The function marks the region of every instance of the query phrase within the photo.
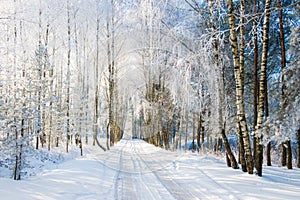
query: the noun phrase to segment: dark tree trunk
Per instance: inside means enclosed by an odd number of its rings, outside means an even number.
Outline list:
[[[222,137],[224,144],[224,145],[226,152],[226,157],[227,165],[228,167],[232,167],[234,169],[239,169],[238,164],[235,157],[232,152],[226,135],[225,133],[225,129],[222,129]]]
[[[223,143],[222,145],[222,139],[220,136],[218,139],[218,154],[219,152],[221,155],[222,152]]]
[[[110,140],[109,137],[110,137],[109,132],[109,123],[106,128],[106,144],[107,150],[110,150],[110,146],[109,141]]]
[[[226,154],[226,162],[228,167],[231,167],[231,161],[227,153]]]
[[[195,152],[196,148],[195,141],[195,134],[196,128],[195,130],[196,119],[195,114],[193,114],[193,118],[192,129],[192,152]]]
[[[179,150],[181,151],[182,150],[181,145],[182,147],[182,139],[183,127],[184,129],[183,124],[183,113],[181,113],[180,118],[179,134]]]
[[[271,166],[271,142],[268,142],[267,147],[267,166]]]
[[[285,142],[282,142],[281,145],[281,164],[282,166],[286,166],[287,162],[287,154],[285,144]]]
[[[204,144],[205,138],[204,129],[203,131],[201,126],[201,133],[202,137],[201,135],[202,142],[201,140],[202,148],[204,148]]]
[[[286,61],[285,48],[284,31],[283,22],[282,13],[281,4],[281,0],[277,0],[278,12],[279,24],[280,36],[279,34],[280,38],[281,55],[281,59],[282,71],[285,69],[286,65]],[[285,87],[283,83],[282,90],[285,90]]]
[[[256,153],[255,158],[256,156],[255,162],[256,172],[258,176],[262,176],[262,172],[263,156],[263,145],[260,144],[258,139],[257,141],[256,139],[257,144],[256,142]]]
[[[48,137],[48,151],[50,151],[51,145],[51,132],[50,130]]]
[[[21,171],[23,163],[22,160],[22,156],[23,146],[22,141],[20,145],[19,158],[19,163],[18,167],[20,168],[18,168],[19,172],[18,175],[17,180],[21,180]],[[22,127],[20,132],[21,134],[21,138],[25,137],[24,136],[25,128],[24,129],[25,123],[25,119],[22,119],[21,123],[21,127]],[[24,104],[23,106],[25,107],[26,105]]]
[[[17,180],[21,180],[21,176],[22,162],[22,146],[23,146],[21,143],[20,147],[19,158],[18,171],[18,175]]]
[[[20,163],[18,154],[19,152],[18,137],[18,133],[16,129],[15,132],[15,136],[16,144],[14,145],[16,145],[15,149],[16,147],[15,161],[14,176],[14,180],[19,180],[19,178],[20,170],[19,172],[20,167]]]
[[[201,113],[200,116],[198,120],[197,135],[197,151],[199,154],[200,148],[200,140],[201,134],[202,120]]]
[[[215,154],[217,151],[217,138],[215,136],[214,141],[214,145],[213,150]]]
[[[254,136],[253,139],[253,163],[255,163],[255,158],[256,152],[257,146],[256,148],[257,141],[257,137]]]
[[[39,136],[36,136],[36,150],[40,149],[39,148]],[[37,134],[39,135],[39,130]]]
[[[247,172],[247,168],[245,156],[244,146],[244,142],[242,136],[242,134],[240,130],[240,126],[239,125],[238,130],[239,134],[238,132],[239,148],[239,159],[242,169],[243,172]]]
[[[170,146],[169,148],[169,136],[170,134],[169,125],[167,125],[167,130],[165,131],[161,131],[163,132],[164,144],[166,150],[169,150]],[[152,137],[153,136],[149,137],[152,138]]]
[[[266,77],[265,84],[265,117],[268,118],[269,114],[269,110],[268,95],[267,83],[267,79]],[[271,144],[272,143],[268,142],[266,152],[267,150],[267,166],[271,166]],[[260,158],[263,159],[263,157]],[[262,154],[261,156],[263,156]],[[263,162],[262,160],[261,162]],[[263,152],[262,153],[263,155]]]
[[[18,163],[19,161],[17,153],[15,156],[15,162],[14,175],[14,180],[18,180]]]
[[[66,147],[66,151],[68,154],[69,150],[69,146],[70,136],[71,135],[67,134]]]
[[[291,141],[289,140],[286,142],[287,146],[287,167],[288,169],[292,169],[292,156]]]

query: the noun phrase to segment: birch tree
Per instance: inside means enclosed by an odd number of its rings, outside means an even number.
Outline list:
[[[240,129],[243,139],[245,154],[245,158],[246,162],[247,170],[249,174],[253,174],[253,161],[250,140],[249,135],[245,113],[243,94],[244,89],[243,88],[243,66],[240,65],[239,50],[237,36],[236,31],[234,11],[233,5],[233,1],[229,0],[228,3],[228,16],[230,28],[230,40],[232,49],[234,68],[236,87],[236,96],[237,116],[237,120],[238,126]]]
[[[267,60],[268,48],[269,33],[270,13],[270,6],[271,2],[270,0],[266,0],[265,5],[264,17],[263,34],[263,38],[262,57],[260,73],[259,88],[258,110],[257,129],[256,136],[255,134],[256,140],[256,146],[255,165],[258,176],[262,176],[263,151],[263,145],[261,144],[261,140],[263,136],[261,130],[263,125],[264,115],[264,107],[266,95],[265,91],[266,77]]]

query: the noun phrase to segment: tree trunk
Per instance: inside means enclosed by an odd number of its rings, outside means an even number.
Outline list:
[[[41,129],[41,111],[42,113],[41,104],[41,92],[42,88],[43,87],[39,86],[37,94],[38,94],[38,122],[37,127],[38,125],[36,132],[37,136],[36,137],[36,149],[39,149],[39,140]],[[39,51],[42,46],[42,26],[41,16],[42,14],[41,7],[41,3],[40,1],[39,10],[39,39],[38,44],[39,42],[38,51]],[[42,56],[40,52],[39,52],[38,63],[38,78],[40,85],[42,82]]]
[[[287,153],[285,145],[285,142],[282,142],[281,145],[281,164],[282,166],[286,166],[287,164]]]
[[[285,47],[284,30],[283,24],[282,13],[281,4],[281,0],[277,0],[278,12],[279,24],[280,36],[279,34],[280,38],[281,55],[281,61],[282,71],[284,70],[286,66],[286,62]],[[283,92],[285,90],[284,79],[282,81],[283,84],[282,88]]]
[[[193,116],[192,129],[192,152],[194,153],[196,148],[195,141],[195,119],[196,121],[195,113],[193,113],[192,118]]]
[[[18,178],[16,179],[21,180],[21,171],[23,163],[22,158],[23,155],[22,154],[23,150],[23,146],[22,141],[21,141],[19,153],[19,163],[18,168],[19,166],[19,171]],[[22,127],[20,132],[21,134],[21,138],[25,137],[24,136],[24,131],[25,127],[24,129],[25,123],[25,119],[22,119],[21,123],[21,127]],[[24,106],[25,108],[25,103]]]
[[[182,148],[181,150],[182,143],[182,139],[183,125],[183,113],[181,113],[180,115],[180,119],[179,134],[179,149],[181,152]]]
[[[262,176],[262,172],[263,156],[263,148],[262,144],[259,143],[260,139],[257,138],[256,141],[256,148],[255,163],[256,168],[257,172],[256,172],[258,176]]]
[[[89,109],[89,104],[87,103],[89,98],[89,87],[87,86],[85,86],[86,91],[85,104],[86,104],[85,107],[85,142],[87,146],[88,144],[88,134],[89,130],[88,126],[89,122],[88,123]],[[88,60],[88,57],[86,51],[86,39],[84,36],[84,47],[83,51],[84,57],[84,70],[85,78],[86,85],[88,85],[87,83],[89,80],[89,71],[87,65],[86,60]]]
[[[202,125],[202,117],[200,112],[198,121],[197,134],[197,151],[199,154],[201,146],[200,143],[201,131],[202,127],[201,129]]]
[[[67,154],[69,150],[69,146],[70,136],[71,135],[67,134],[66,146],[66,150]]]
[[[52,125],[52,113],[53,115],[52,108],[52,100],[50,100],[50,104],[49,121],[49,125],[48,142],[48,150],[49,152],[51,147],[51,143]],[[50,25],[48,21],[46,29],[46,33],[45,48],[46,52],[48,52],[48,48],[49,32],[49,27]],[[49,75],[50,81],[50,96],[54,95],[52,94],[53,88],[52,90],[53,82],[53,69],[50,69]],[[46,70],[44,73],[44,79],[46,76]],[[45,55],[45,59],[47,59],[47,55]],[[45,71],[47,67],[45,63]],[[46,129],[45,127],[44,127],[44,134]],[[45,144],[47,140],[45,137]],[[46,123],[44,123],[44,125],[45,126]],[[45,119],[44,119],[45,121],[47,120]]]
[[[242,79],[243,75],[242,74],[241,75],[242,71],[240,68],[239,57],[238,41],[237,40],[235,22],[235,17],[233,11],[233,4],[232,0],[228,0],[228,11],[229,19],[230,31],[230,35],[232,50],[234,61],[234,68],[236,87],[236,94],[237,116],[237,120],[241,128],[241,131],[243,138],[245,154],[245,158],[247,166],[247,170],[249,174],[253,174],[253,161],[251,149],[250,139],[248,131],[246,119],[245,114],[244,102],[243,97],[243,87],[242,83],[243,83]]]
[[[244,60],[245,42],[245,12],[245,0],[240,0],[240,25],[239,23],[240,29],[240,38],[239,43],[240,47],[239,54],[239,64],[240,72],[241,86],[242,92],[244,95]]]
[[[66,148],[66,152],[70,151],[69,150],[68,148],[69,144],[69,141],[71,137],[70,124],[70,75],[71,49],[71,32],[70,15],[70,9],[69,0],[67,2],[67,19],[68,43],[67,60],[67,101],[66,99],[67,106],[67,110],[66,129],[67,135]]]
[[[110,150],[110,145],[109,140],[110,142],[109,135],[110,137],[109,132],[109,127],[110,129],[109,124],[108,122],[106,129],[106,146],[107,150]]]
[[[42,75],[43,80],[42,83],[42,89],[43,93],[42,98],[43,103],[42,110],[42,135],[41,144],[43,148],[47,140],[46,137],[46,114],[45,107],[46,107],[44,102],[45,102],[46,97],[46,93],[44,91],[46,90],[45,83],[46,79],[47,61],[46,63],[47,58],[47,54],[43,53],[43,59],[45,60],[43,64]],[[49,31],[49,27],[50,25],[48,21],[46,28],[45,40],[45,44],[44,47],[46,52],[48,52],[48,47]]]
[[[287,146],[287,167],[288,169],[292,169],[292,154],[291,141],[289,140],[286,142]]]
[[[185,133],[186,131],[185,136],[185,141],[184,150],[187,151],[187,147],[188,133],[188,124],[189,126],[188,122],[189,118],[188,120],[188,111],[186,111],[186,118],[185,129],[186,127]]]
[[[242,137],[240,125],[239,127],[239,124],[237,128],[238,132],[239,148],[239,159],[242,169],[243,172],[247,172],[247,166],[246,162],[245,157],[244,142]]]
[[[204,151],[204,149],[205,145],[204,147],[205,139],[205,135],[203,127],[201,127],[201,136],[202,134],[201,139],[202,148]]]
[[[80,155],[83,156],[83,150],[82,145],[82,141],[80,139],[80,145],[79,143],[80,147],[79,145],[80,149]]]
[[[267,147],[267,151],[266,149],[267,153],[267,166],[271,166],[272,165],[271,162],[271,142],[268,142]]]
[[[222,152],[223,143],[222,145],[222,139],[220,136],[218,139],[218,149],[217,147],[218,154],[220,154],[221,156]],[[223,131],[223,130],[222,129],[222,131]]]
[[[216,153],[217,151],[217,138],[215,137],[214,139],[213,152]]]
[[[259,87],[259,92],[258,109],[257,130],[256,135],[255,133],[256,141],[256,149],[255,162],[257,173],[258,176],[262,176],[263,152],[263,147],[261,143],[260,143],[262,139],[262,128],[264,116],[264,112],[265,100],[267,98],[266,93],[266,79],[267,59],[268,49],[269,33],[270,11],[269,12],[271,0],[266,0],[265,5],[264,17],[263,32],[263,39],[262,54],[261,69]]]
[[[96,83],[94,99],[94,107],[93,124],[93,146],[95,146],[96,140],[98,133],[98,83]],[[98,77],[96,74],[95,78],[96,76],[96,82],[98,82]],[[98,70],[96,70],[95,74],[99,73],[98,72]]]
[[[39,148],[39,136],[36,136],[36,145],[35,149],[38,150]],[[37,131],[37,135],[39,135],[40,131],[38,129]]]
[[[18,154],[16,153],[15,157],[15,161],[14,176],[14,180],[18,180],[18,162],[19,164]]]
[[[15,160],[14,175],[14,180],[21,180],[19,179],[20,175],[20,161],[19,154],[18,156],[20,149],[19,151],[18,136],[17,128],[15,126]]]
[[[255,131],[257,122],[257,117],[258,93],[258,45],[257,26],[257,17],[255,16],[253,21],[254,31],[254,78],[254,86],[253,84],[254,90],[253,103],[254,109],[253,107],[254,113],[253,111],[254,119],[253,128]],[[256,147],[256,137],[254,137],[253,140],[253,147],[254,153],[253,151],[254,159],[255,161]],[[258,14],[257,13],[257,0],[254,0],[254,15]]]
[[[112,146],[117,142],[116,139],[116,128],[117,130],[116,124],[117,126],[116,112],[115,107],[116,109],[116,91],[115,78],[116,74],[115,65],[115,57],[114,52],[115,54],[114,43],[115,38],[114,31],[115,26],[114,5],[114,0],[112,0],[110,3],[112,15],[108,18],[107,23],[107,48],[108,70],[108,95],[109,93],[108,100],[108,126],[107,130],[109,131],[109,136],[110,146]]]
[[[265,107],[265,117],[268,118],[269,114],[269,110],[268,95],[267,82],[267,78],[266,76],[265,83],[265,103],[264,101]],[[267,147],[267,166],[271,166],[271,146],[270,142],[268,142]]]
[[[99,29],[100,21],[99,17],[100,13],[97,12],[99,12],[98,9],[97,9],[96,32],[96,57],[94,69],[95,77],[95,90],[94,101],[94,105],[93,128],[93,146],[95,146],[96,140],[98,133],[98,127],[99,109],[99,102],[98,98],[99,92],[98,94],[99,88],[99,34],[100,30]],[[99,7],[99,5],[97,5],[97,8]]]
[[[231,167],[231,161],[227,153],[226,154],[226,159],[227,167]]]
[[[209,136],[209,150],[212,151],[213,151],[213,140],[212,136]]]
[[[232,152],[226,135],[225,133],[225,129],[222,129],[222,133],[221,133],[225,148],[226,152],[226,156],[227,164],[228,167],[232,167],[234,169],[239,169],[238,164],[235,157]]]

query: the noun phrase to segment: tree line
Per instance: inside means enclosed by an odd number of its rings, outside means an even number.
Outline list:
[[[123,137],[129,134],[133,138],[140,138],[150,143],[168,150],[187,150],[207,152],[225,153],[228,166],[236,169],[240,166],[245,173],[262,175],[263,161],[270,165],[281,157],[281,165],[292,169],[293,165],[300,167],[299,88],[299,20],[300,4],[293,0],[262,1],[258,0],[220,1],[133,0],[123,1],[116,0],[58,1],[29,1],[16,0],[5,3],[0,12],[1,55],[0,62],[0,136],[1,166],[8,162],[14,178],[20,180],[25,159],[26,152],[45,147],[48,151],[61,145],[69,152],[69,145],[78,144],[81,154],[83,146],[88,144],[90,139],[105,151],[109,149]],[[104,143],[97,138],[105,138]],[[5,155],[9,155],[5,162]]]

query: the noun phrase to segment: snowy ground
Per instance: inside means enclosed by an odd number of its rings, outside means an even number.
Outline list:
[[[226,167],[225,163],[219,159],[210,156],[188,153],[171,152],[160,149],[139,140],[123,140],[109,151],[103,152],[98,146],[85,148],[85,156],[76,159],[68,160],[57,166],[57,168],[46,170],[42,173],[22,181],[15,181],[5,178],[0,178],[0,199],[29,199],[39,199],[43,200],[62,199],[66,200],[85,199],[184,199],[283,199],[299,199],[300,195],[300,169],[288,170],[286,168],[270,167],[265,167],[264,174],[262,178],[244,173],[239,170],[235,170]]]

